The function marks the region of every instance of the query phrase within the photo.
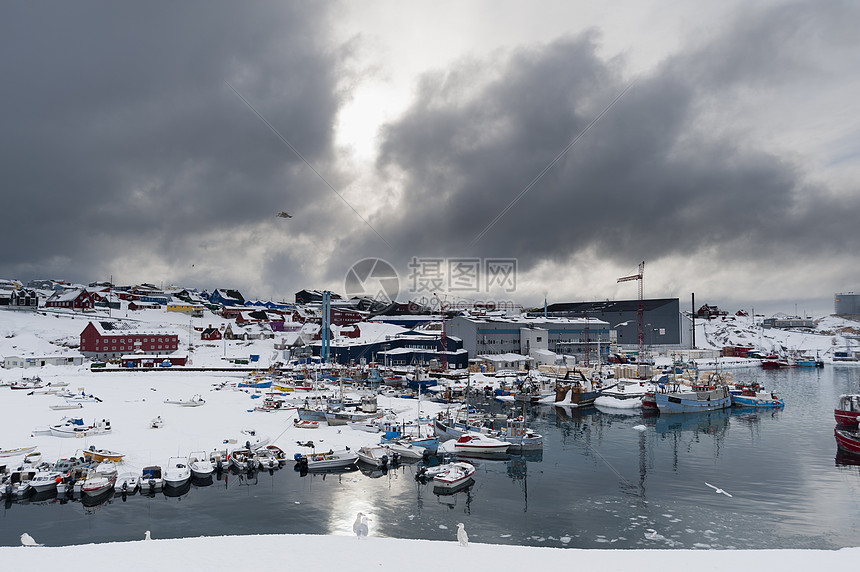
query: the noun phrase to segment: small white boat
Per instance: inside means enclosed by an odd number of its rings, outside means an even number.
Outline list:
[[[67,410],[78,409],[83,408],[83,403],[70,403],[50,405],[49,408],[53,410]]]
[[[29,454],[35,450],[37,446],[31,446],[29,447],[23,447],[10,449],[6,449],[0,450],[0,458],[5,457],[10,457]]]
[[[231,465],[239,472],[250,471],[257,469],[259,465],[258,456],[249,448],[238,448],[231,451],[229,456]]]
[[[455,452],[460,453],[505,453],[511,445],[509,441],[504,441],[490,437],[481,433],[471,432],[466,432],[458,439],[454,445]]]
[[[280,467],[280,462],[273,453],[266,448],[257,449],[256,456],[259,469],[268,471],[276,469]]]
[[[297,418],[293,420],[294,427],[304,429],[315,429],[319,428],[320,424],[318,421],[302,420]]]
[[[118,475],[115,485],[116,492],[124,494],[134,494],[140,486],[141,474],[136,472],[125,472]]]
[[[192,477],[200,479],[210,477],[215,469],[207,454],[203,452],[192,452],[188,458],[188,464],[191,471]]]
[[[407,441],[396,440],[386,444],[392,453],[398,454],[400,458],[406,460],[419,460],[424,458],[426,449],[418,445],[413,444]]]
[[[388,447],[382,446],[364,446],[355,451],[359,461],[368,465],[379,468],[386,467],[391,463],[395,462],[391,455],[391,451]]]
[[[447,470],[440,472],[433,477],[434,487],[445,489],[455,489],[464,486],[470,482],[475,471],[475,467],[469,463],[463,462],[454,462],[447,465]]]
[[[57,489],[57,485],[62,482],[63,473],[53,470],[49,470],[45,471],[38,471],[30,482],[30,486],[38,493],[41,492],[45,492]]]
[[[90,470],[87,474],[86,478],[81,486],[81,493],[88,496],[97,496],[107,491],[113,487],[117,479],[117,475],[115,471],[111,474],[104,474],[96,470]]]
[[[170,404],[174,404],[179,405],[185,407],[197,407],[205,404],[205,400],[198,394],[196,394],[189,399],[183,400],[165,399],[163,403]]]
[[[185,458],[181,457],[171,457],[163,471],[162,475],[164,486],[177,488],[186,484],[189,480],[191,476],[191,471]]]
[[[348,449],[336,450],[332,450],[324,453],[315,453],[304,455],[298,453],[293,457],[298,465],[309,470],[319,470],[341,468],[349,467],[355,463],[358,458],[356,453]]]

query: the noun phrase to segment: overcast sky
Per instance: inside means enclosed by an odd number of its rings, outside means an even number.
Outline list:
[[[413,297],[435,260],[445,272],[459,261],[517,260],[516,289],[473,287],[468,273],[436,286],[447,299],[514,299],[528,306],[551,302],[636,298],[636,282],[615,283],[645,260],[645,297],[679,297],[684,308],[695,291],[697,302],[766,312],[831,313],[834,293],[859,290],[860,180],[860,5],[856,2],[742,2],[560,1],[494,2],[56,2],[5,2],[0,9],[0,185],[2,189],[0,278],[171,284],[205,289],[236,288],[248,297],[288,299],[302,287],[345,291],[344,278],[354,262],[370,257],[388,261],[399,275],[399,299]]]

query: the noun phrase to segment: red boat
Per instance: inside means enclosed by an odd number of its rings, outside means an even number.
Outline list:
[[[834,433],[837,443],[839,449],[846,452],[856,454],[860,454],[860,432],[843,429],[835,428]]]
[[[858,421],[860,418],[860,395],[856,394],[846,394],[840,396],[839,402],[837,406],[834,410],[834,416],[837,424],[841,426],[854,427],[858,427]]]

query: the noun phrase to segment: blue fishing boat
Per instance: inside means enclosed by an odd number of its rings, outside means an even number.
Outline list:
[[[684,413],[702,411],[711,411],[723,409],[730,407],[732,403],[732,397],[726,385],[719,384],[719,377],[710,379],[709,385],[694,385],[690,388],[663,393],[656,393],[655,398],[657,406],[661,414],[666,413]]]

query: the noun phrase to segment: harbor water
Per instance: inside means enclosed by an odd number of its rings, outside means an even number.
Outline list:
[[[431,483],[423,484],[414,479],[416,465],[407,464],[384,472],[364,470],[323,474],[295,472],[290,461],[285,468],[249,477],[225,473],[205,486],[191,485],[176,496],[154,495],[113,496],[96,506],[53,498],[4,503],[0,524],[0,545],[17,545],[23,531],[49,546],[142,539],[148,529],[154,538],[286,533],[351,535],[356,512],[370,513],[371,535],[451,541],[455,536],[457,523],[463,522],[472,542],[580,548],[683,548],[692,549],[837,548],[856,545],[860,526],[860,459],[839,455],[833,435],[833,408],[840,394],[860,392],[860,368],[829,365],[822,369],[734,370],[735,380],[755,380],[786,399],[782,410],[731,409],[701,414],[647,415],[639,412],[530,406],[525,412],[530,427],[545,437],[543,453],[492,460],[476,459],[475,484],[452,495],[436,494]],[[499,410],[507,406],[491,402],[484,405]]]

